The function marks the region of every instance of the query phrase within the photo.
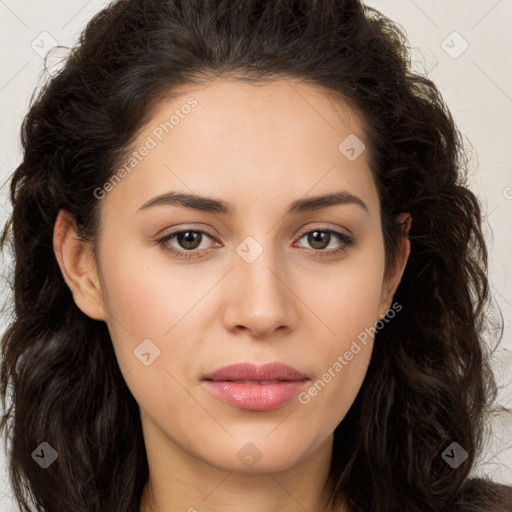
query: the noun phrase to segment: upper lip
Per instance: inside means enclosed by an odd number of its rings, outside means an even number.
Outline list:
[[[310,379],[307,375],[286,364],[276,362],[260,365],[256,365],[252,363],[241,363],[229,365],[203,376],[203,380],[225,381],[232,381],[245,380],[260,381],[275,380],[292,381]]]

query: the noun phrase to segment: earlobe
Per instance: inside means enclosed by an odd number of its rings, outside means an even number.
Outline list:
[[[412,217],[410,213],[401,213],[396,218],[396,222],[402,225],[402,235],[400,245],[400,255],[394,267],[387,272],[384,279],[382,291],[380,315],[385,315],[387,310],[390,308],[394,295],[399,285],[410,254],[410,241],[408,236],[412,221]]]
[[[61,208],[55,223],[53,237],[53,249],[63,277],[71,291],[76,304],[83,313],[96,320],[106,320],[106,314],[104,307],[100,284],[91,245],[80,240],[77,234],[75,221],[72,214]]]

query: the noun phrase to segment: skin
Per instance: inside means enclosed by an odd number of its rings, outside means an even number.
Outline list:
[[[201,376],[226,365],[246,361],[261,364],[276,361],[287,363],[317,381],[350,346],[360,333],[380,319],[390,307],[409,255],[409,240],[403,238],[400,261],[386,272],[379,199],[365,151],[352,162],[338,150],[339,143],[352,133],[368,146],[360,121],[346,104],[334,104],[319,88],[284,80],[257,86],[235,81],[217,80],[181,91],[179,96],[163,101],[133,147],[140,148],[154,129],[192,96],[199,102],[147,156],[102,199],[97,263],[93,258],[90,245],[76,240],[73,219],[62,209],[55,224],[54,247],[57,260],[78,307],[90,317],[107,323],[120,367],[129,388],[139,405],[151,476],[141,504],[141,511],[275,512],[316,511],[330,463],[333,433],[355,400],[367,370],[374,341],[370,335],[367,345],[306,405],[296,399],[275,410],[260,412],[240,410],[216,399],[201,383]],[[238,210],[232,217],[166,205],[136,211],[148,200],[170,190],[195,193],[228,201]],[[368,209],[349,203],[286,216],[284,212],[293,200],[343,189],[360,198]],[[203,254],[190,260],[171,255],[155,240],[180,229],[203,230],[209,233],[188,246],[177,236],[166,245]],[[325,257],[325,252],[345,245],[334,234],[323,246],[306,235],[316,228],[350,234],[355,243],[339,254]],[[134,356],[134,350],[149,337],[161,353],[148,367]],[[235,249],[250,235],[264,250],[251,264],[238,255]],[[236,454],[250,441],[262,457],[254,465],[245,465]]]

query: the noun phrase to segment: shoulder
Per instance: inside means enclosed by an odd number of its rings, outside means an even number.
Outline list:
[[[512,512],[512,487],[507,485],[501,484],[488,479],[480,478],[471,478],[466,480],[459,491],[458,498],[452,512]]]

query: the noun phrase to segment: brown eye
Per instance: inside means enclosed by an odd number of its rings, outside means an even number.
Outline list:
[[[162,248],[176,257],[189,259],[201,257],[206,253],[210,252],[210,248],[199,248],[204,237],[214,240],[214,237],[201,230],[186,229],[171,233],[160,239],[158,243]],[[303,234],[300,239],[307,238],[307,243],[312,249],[316,257],[325,257],[334,256],[347,250],[348,247],[354,244],[354,240],[346,234],[330,229],[315,229]],[[335,243],[335,248],[327,249],[331,243]],[[174,244],[170,242],[174,240]]]
[[[307,244],[315,250],[315,256],[325,256],[334,255],[343,252],[350,246],[354,244],[354,240],[346,234],[329,229],[317,229],[304,233],[299,239],[307,238]],[[332,241],[336,242],[336,238],[338,241],[338,248],[330,249],[326,249]]]
[[[207,233],[201,230],[186,229],[186,230],[175,231],[157,241],[160,246],[165,250],[178,257],[191,258],[199,257],[206,252],[210,251],[206,248],[199,249],[198,248],[205,237],[213,240],[213,237]],[[174,244],[169,243],[174,239],[176,239]]]
[[[330,233],[323,231],[315,230],[307,234],[308,242],[313,248],[321,250],[321,249],[325,249],[329,242],[331,237]]]
[[[176,235],[176,240],[180,246],[186,249],[192,250],[197,249],[197,247],[200,243],[202,236],[200,232],[188,230],[190,231],[186,231],[180,232]]]

